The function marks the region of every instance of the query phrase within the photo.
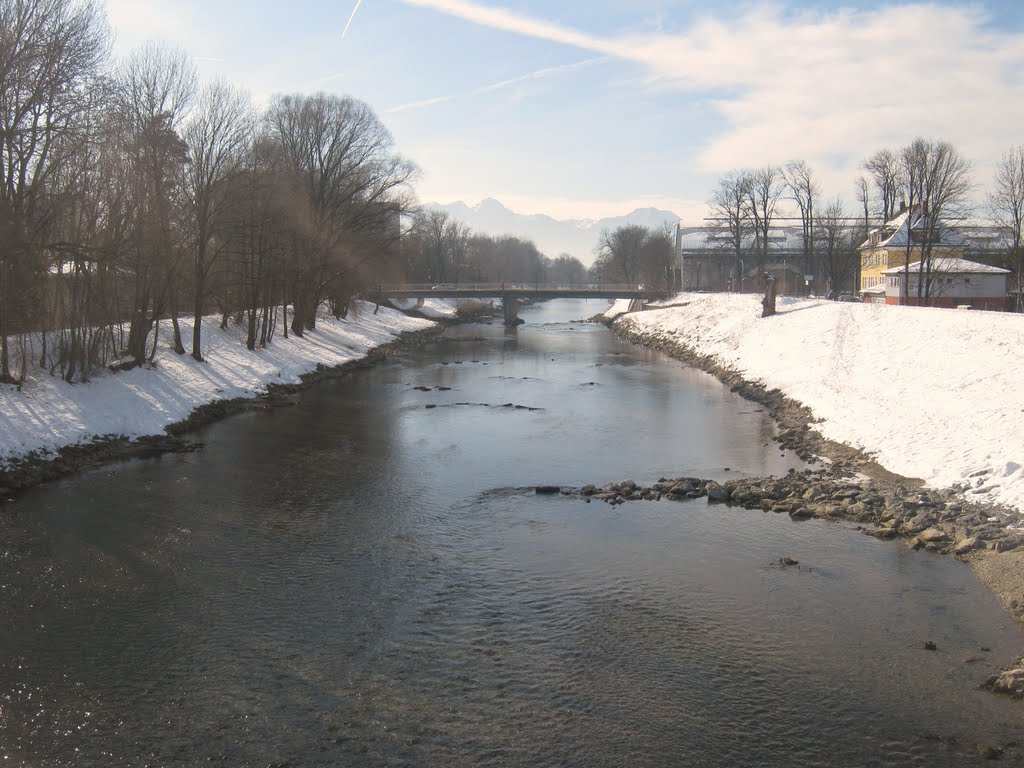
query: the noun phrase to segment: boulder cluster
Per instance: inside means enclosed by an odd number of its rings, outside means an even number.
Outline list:
[[[865,533],[882,539],[905,538],[913,548],[965,557],[974,550],[987,549],[1003,552],[1024,546],[1024,533],[1009,527],[996,510],[966,503],[955,490],[922,489],[856,477],[838,477],[834,470],[813,470],[809,469],[779,477],[738,478],[722,482],[694,477],[664,478],[649,486],[642,486],[631,480],[584,486],[579,489],[563,489],[557,486],[537,486],[538,493],[562,493],[617,505],[632,501],[684,500],[706,497],[709,502],[788,515],[796,520],[812,518],[846,520],[862,524]]]
[[[984,686],[993,692],[1004,694],[1019,699],[1024,698],[1024,656],[1009,664],[1001,673],[992,676]]]

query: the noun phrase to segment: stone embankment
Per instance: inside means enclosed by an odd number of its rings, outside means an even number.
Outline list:
[[[864,533],[882,539],[905,538],[913,548],[965,558],[979,549],[1005,552],[1024,547],[1024,533],[1016,532],[1002,524],[990,512],[977,507],[967,507],[955,490],[940,491],[857,477],[831,469],[793,471],[782,477],[732,479],[724,482],[692,477],[662,479],[647,488],[629,480],[601,485],[587,485],[579,489],[555,489],[564,493],[577,494],[589,501],[596,499],[613,505],[642,500],[681,500],[707,497],[708,501],[755,510],[786,514],[795,519],[813,518],[851,521],[859,524]],[[1024,619],[1024,605],[1020,605],[1017,618]],[[540,486],[538,492],[551,492],[551,487]]]
[[[1018,699],[1024,698],[1024,656],[1006,666],[1000,673],[990,678],[984,686],[994,692],[1008,695]]]

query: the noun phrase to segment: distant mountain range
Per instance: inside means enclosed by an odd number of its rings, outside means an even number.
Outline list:
[[[665,225],[674,226],[680,217],[670,212],[654,208],[641,208],[622,216],[599,219],[580,219],[558,220],[542,214],[525,215],[514,212],[493,198],[487,198],[474,207],[460,201],[445,205],[434,203],[427,204],[425,208],[447,212],[452,218],[467,224],[474,232],[495,236],[512,235],[533,241],[541,252],[552,258],[564,253],[577,257],[587,266],[595,260],[594,252],[601,232],[606,229],[611,230],[623,225],[634,224],[655,228]]]

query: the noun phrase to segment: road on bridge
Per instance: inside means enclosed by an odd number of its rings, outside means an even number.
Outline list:
[[[608,284],[585,284],[577,285],[555,284],[494,283],[461,283],[455,284],[382,284],[377,287],[376,293],[381,299],[396,298],[583,298],[617,299],[621,298],[653,300],[666,298],[673,293],[666,289],[652,289],[642,285]]]

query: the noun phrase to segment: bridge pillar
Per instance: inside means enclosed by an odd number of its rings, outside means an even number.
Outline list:
[[[516,327],[520,322],[518,316],[519,299],[507,295],[502,297],[503,310],[504,314],[504,325],[507,327]]]

